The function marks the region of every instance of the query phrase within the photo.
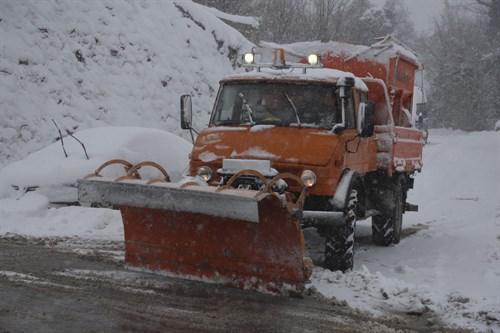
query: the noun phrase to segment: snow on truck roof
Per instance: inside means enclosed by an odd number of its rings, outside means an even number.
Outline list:
[[[260,72],[254,71],[238,74],[231,75],[224,78],[222,81],[233,80],[279,80],[302,81],[318,81],[335,83],[340,79],[344,79],[348,77],[355,79],[355,88],[362,91],[368,91],[368,88],[362,80],[351,73],[334,69],[318,68],[308,68],[305,74],[302,73],[302,69],[298,68],[280,70],[276,70],[268,68],[261,68]]]
[[[302,58],[313,52],[320,54],[345,55],[347,59],[356,57],[361,60],[370,60],[375,62],[387,64],[389,60],[399,55],[414,63],[420,67],[416,53],[403,43],[391,35],[377,39],[377,42],[369,46],[363,45],[357,45],[331,41],[324,43],[319,41],[301,42],[289,44],[278,44],[270,42],[260,42],[261,49],[274,49],[278,47],[282,48],[286,51],[288,55],[293,55],[299,58]]]

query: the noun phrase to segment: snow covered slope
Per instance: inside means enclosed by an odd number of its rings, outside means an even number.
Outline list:
[[[183,136],[178,124],[179,95],[186,93],[194,95],[195,127],[200,128],[206,124],[219,79],[233,70],[233,57],[253,46],[243,36],[210,13],[207,9],[188,0],[178,1],[1,1],[0,6],[0,165],[22,158],[54,141],[58,134],[51,118],[63,129],[76,130],[101,126],[141,126],[166,130]]]

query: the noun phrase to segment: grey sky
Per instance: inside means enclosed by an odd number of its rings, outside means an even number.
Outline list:
[[[406,4],[412,13],[412,18],[415,24],[415,29],[419,32],[425,32],[433,27],[433,19],[438,18],[443,9],[444,5],[442,0],[405,0]]]
[[[412,19],[415,25],[416,32],[425,32],[433,28],[433,19],[438,18],[444,6],[443,1],[441,0],[403,0],[411,12],[412,14]],[[382,7],[386,0],[372,0],[370,1],[378,7]]]

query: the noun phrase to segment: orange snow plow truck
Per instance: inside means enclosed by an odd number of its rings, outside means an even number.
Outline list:
[[[129,267],[157,271],[167,275],[289,295],[301,295],[312,272],[312,263],[305,250],[303,228],[315,228],[325,240],[323,264],[327,269],[344,271],[353,268],[355,222],[372,217],[373,243],[386,246],[400,242],[403,213],[418,209],[406,200],[408,190],[413,187],[414,175],[422,169],[423,133],[413,126],[412,105],[414,74],[419,65],[413,53],[390,36],[369,47],[358,47],[337,43],[325,50],[325,44],[293,44],[274,49],[274,60],[267,63],[257,61],[258,53],[254,52],[243,55],[241,66],[247,67],[245,72],[222,79],[208,127],[198,134],[191,154],[188,174],[180,182],[170,182],[167,170],[150,161],[134,165],[122,160],[109,161],[79,182],[79,198],[80,202],[112,204],[120,208],[124,225],[125,241],[125,262]],[[191,97],[185,94],[181,98],[181,127],[191,130]],[[99,176],[102,169],[116,163],[124,164],[126,174],[117,180]],[[138,170],[145,166],[157,167],[163,175],[160,179],[142,180]],[[318,52],[307,57],[304,49]]]

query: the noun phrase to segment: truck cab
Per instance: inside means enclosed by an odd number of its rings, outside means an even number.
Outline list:
[[[219,91],[208,127],[201,132],[195,141],[190,164],[190,174],[194,176],[202,166],[210,167],[214,176],[209,180],[212,185],[223,185],[229,176],[222,167],[225,159],[241,161],[241,169],[250,160],[269,160],[274,173],[292,173],[300,176],[304,170],[311,170],[317,175],[317,184],[308,192],[312,196],[333,196],[338,178],[346,164],[360,172],[376,169],[376,160],[369,150],[376,151],[375,141],[370,139],[370,129],[365,130],[363,137],[356,141],[363,129],[357,120],[361,117],[360,110],[366,110],[367,88],[362,80],[341,72],[329,69],[311,69],[305,74],[282,74],[279,70],[232,76],[221,81]],[[346,145],[353,151],[347,157],[344,149]]]

